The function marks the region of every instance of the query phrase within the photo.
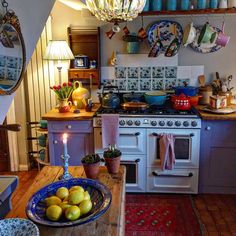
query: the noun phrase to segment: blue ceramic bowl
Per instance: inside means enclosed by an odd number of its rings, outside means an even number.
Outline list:
[[[176,91],[175,92],[176,95],[181,95],[179,94],[183,93],[187,96],[196,96],[198,92],[198,87],[188,86],[180,86],[172,88]]]
[[[0,220],[0,235],[3,236],[14,236],[18,235],[25,236],[39,236],[39,230],[37,226],[31,221],[26,219],[16,218],[10,218],[8,219]]]
[[[44,187],[35,193],[31,198],[28,203],[26,207],[26,213],[29,219],[38,224],[44,225],[52,227],[66,227],[78,225],[87,223],[93,221],[99,217],[106,212],[110,205],[112,200],[112,197],[110,191],[106,186],[99,182],[94,180],[83,178],[73,178],[73,179],[57,181]],[[55,195],[57,189],[61,187],[65,187],[70,188],[75,185],[79,185],[83,187],[87,191],[89,192],[93,206],[91,211],[87,215],[83,215],[80,219],[74,221],[70,221],[65,218],[61,218],[58,222],[51,221],[47,219],[45,213],[46,209],[46,205],[44,201],[45,198],[50,196]]]
[[[145,93],[144,97],[145,97],[146,102],[150,105],[163,105],[166,101],[166,93],[165,93],[161,91],[158,91],[154,92],[149,92]]]

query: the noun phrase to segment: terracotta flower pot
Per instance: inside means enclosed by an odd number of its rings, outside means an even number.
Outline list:
[[[86,174],[87,178],[94,179],[96,179],[99,173],[99,170],[100,162],[96,162],[98,163],[89,164],[83,163],[83,167]]]
[[[121,156],[114,158],[105,158],[106,165],[109,173],[111,174],[115,174],[119,172],[120,162],[120,160]]]

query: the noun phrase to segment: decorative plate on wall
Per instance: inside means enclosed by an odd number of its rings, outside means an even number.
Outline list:
[[[149,27],[148,32],[148,40],[151,46],[152,47],[158,38],[159,38],[162,44],[161,52],[164,53],[168,47],[175,38],[177,38],[179,43],[183,42],[182,41],[183,35],[183,30],[181,26],[178,22],[174,21],[166,20],[161,20],[154,23]]]
[[[198,39],[200,32],[200,28],[196,28],[196,37],[194,41],[190,45],[193,50],[200,53],[210,53],[215,52],[221,49],[223,47],[219,45],[217,45],[213,42],[214,43],[203,43],[199,45],[198,44]],[[220,29],[216,27],[212,27],[217,33],[221,32],[221,30]]]

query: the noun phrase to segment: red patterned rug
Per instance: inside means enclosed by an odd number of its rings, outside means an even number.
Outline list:
[[[125,219],[126,223],[125,228],[125,236],[177,236],[198,236],[202,235],[201,230],[200,223],[195,213],[192,203],[191,197],[188,195],[166,195],[156,194],[158,195],[150,194],[141,195],[135,194],[126,194],[126,206]]]

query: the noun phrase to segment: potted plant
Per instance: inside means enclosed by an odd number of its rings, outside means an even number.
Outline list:
[[[116,145],[110,145],[107,150],[104,151],[103,156],[105,160],[107,168],[109,173],[114,174],[118,173],[120,165],[120,160],[121,154],[122,154],[120,150],[116,148]]]
[[[87,177],[92,179],[96,179],[98,175],[99,171],[100,162],[101,160],[99,155],[97,154],[89,154],[82,158],[81,163],[82,161],[83,167],[84,169]]]

